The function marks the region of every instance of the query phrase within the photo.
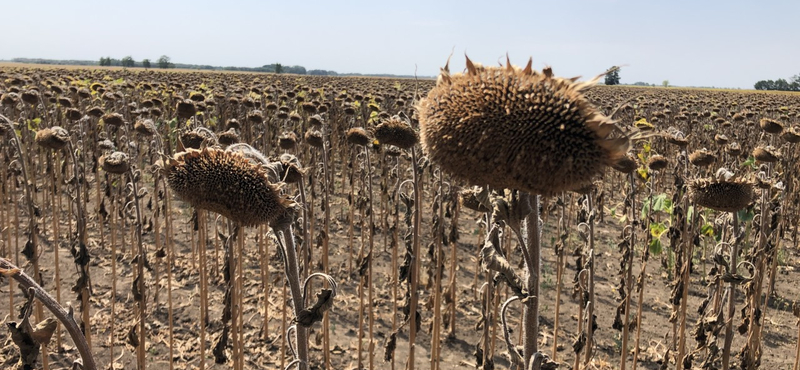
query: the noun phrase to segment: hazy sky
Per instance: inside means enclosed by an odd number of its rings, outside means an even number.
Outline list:
[[[620,72],[622,83],[670,81],[672,85],[752,88],[756,80],[787,78],[800,73],[800,0],[775,1],[650,1],[646,0],[546,1],[442,1],[431,0],[361,1],[205,1],[139,0],[123,1],[2,0],[4,37],[0,38],[0,60],[18,57],[96,60],[103,56],[157,59],[161,55],[169,55],[173,62],[222,66],[258,66],[275,63],[346,72],[408,74],[435,75],[454,49],[451,71],[464,69],[464,53],[482,64],[495,64],[509,54],[514,64],[524,64],[530,56],[538,69],[550,64],[557,75],[590,77],[614,65],[627,65]]]

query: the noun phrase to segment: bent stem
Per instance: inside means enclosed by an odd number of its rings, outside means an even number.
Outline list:
[[[29,276],[18,267],[5,258],[0,257],[0,272],[4,275],[12,278],[27,290],[32,288],[36,297],[56,318],[62,324],[69,334],[80,354],[84,370],[96,370],[97,367],[91,352],[91,349],[78,325],[72,317],[71,312],[67,312],[57,301]]]

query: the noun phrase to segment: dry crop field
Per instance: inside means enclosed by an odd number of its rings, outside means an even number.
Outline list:
[[[486,67],[468,60],[465,72],[444,69],[437,81],[123,69],[0,67],[0,319],[0,368],[65,369],[77,361],[86,369],[715,369],[798,369],[798,258],[800,95],[709,90],[609,87],[555,77],[552,71],[510,66]]]

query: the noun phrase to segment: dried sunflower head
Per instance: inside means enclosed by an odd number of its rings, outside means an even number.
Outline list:
[[[231,128],[223,132],[218,135],[218,140],[219,144],[226,147],[230,145],[235,144],[239,142],[239,135],[234,128]]]
[[[280,156],[279,160],[282,167],[281,181],[288,183],[297,183],[301,181],[305,173],[305,172],[299,160],[296,156],[286,153],[285,153]]]
[[[636,170],[638,166],[634,158],[630,154],[622,157],[616,162],[611,166],[616,170],[622,173],[627,174],[632,172]]]
[[[762,118],[759,122],[760,128],[765,132],[771,134],[780,134],[783,130],[783,126],[780,122],[770,119],[766,118]]]
[[[179,138],[184,148],[191,149],[199,149],[203,146],[209,146],[217,144],[217,136],[211,131],[203,127],[199,127],[192,130],[183,132]]]
[[[667,159],[664,156],[660,155],[652,155],[648,160],[648,166],[651,170],[658,171],[659,171],[667,167],[669,163]]]
[[[122,126],[124,123],[124,119],[122,115],[118,113],[110,113],[108,114],[104,114],[101,119],[103,120],[104,124],[105,125],[117,127]]]
[[[365,146],[372,142],[371,136],[368,131],[363,128],[359,127],[353,127],[347,131],[346,136],[347,141],[352,144],[357,145],[361,145]]]
[[[744,180],[727,180],[719,181],[711,179],[695,179],[689,185],[689,197],[695,204],[719,211],[734,212],[747,207],[753,199],[753,184]]]
[[[305,134],[305,141],[311,146],[317,148],[323,148],[324,144],[324,140],[323,135],[320,131],[312,128],[308,130]]]
[[[150,137],[156,134],[157,130],[154,121],[150,119],[143,120],[138,120],[134,125],[134,130],[144,136]]]
[[[756,160],[761,162],[770,163],[777,162],[779,158],[776,149],[770,146],[759,146],[754,149],[752,153]]]
[[[741,154],[742,153],[742,149],[739,143],[737,142],[731,142],[726,148],[727,153],[728,153],[733,156],[737,156]]]
[[[695,151],[689,155],[689,161],[694,165],[700,167],[705,167],[710,165],[716,161],[716,157],[709,151],[705,149],[700,149]]]
[[[205,148],[201,150],[190,150],[177,154],[165,164],[166,177],[171,188],[179,198],[198,208],[218,213],[243,226],[253,226],[269,223],[282,215],[292,202],[280,195],[279,187],[269,181],[265,170],[262,165],[251,162],[241,153],[212,148]]]
[[[176,114],[179,118],[186,119],[193,117],[197,112],[197,108],[194,101],[189,99],[180,100],[177,104],[176,109]]]
[[[91,116],[98,118],[102,117],[104,114],[104,109],[100,107],[92,107],[87,110],[86,113]]]
[[[290,131],[285,131],[279,138],[279,148],[286,150],[290,150],[295,148],[298,140],[297,136],[294,132]]]
[[[800,135],[795,128],[790,128],[784,131],[783,131],[781,135],[780,136],[783,140],[789,143],[796,143],[800,142]]]
[[[575,190],[591,184],[593,179],[625,155],[629,147],[629,139],[619,131],[611,120],[589,103],[583,92],[601,77],[585,82],[555,77],[549,67],[540,72],[532,70],[532,61],[523,69],[508,64],[504,67],[480,67],[467,59],[467,73],[450,74],[448,67],[443,68],[436,85],[419,104],[421,144],[431,160],[455,176],[475,184],[517,189],[543,195]]]
[[[129,159],[128,155],[123,152],[116,151],[103,155],[100,159],[100,163],[103,170],[109,173],[116,174],[123,174],[127,172],[129,168]]]
[[[54,126],[42,129],[37,131],[34,139],[37,144],[48,149],[59,150],[65,147],[69,142],[69,132],[65,129],[59,126]]]
[[[69,108],[67,109],[66,109],[64,114],[67,119],[75,121],[83,117],[83,114],[77,109],[73,108]]]
[[[394,116],[389,119],[383,121],[374,129],[374,137],[382,144],[394,145],[402,149],[409,149],[417,143],[418,139],[417,133],[415,131],[408,122],[407,120],[399,116]]]

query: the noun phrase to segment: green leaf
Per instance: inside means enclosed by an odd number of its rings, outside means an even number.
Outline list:
[[[661,254],[662,250],[662,245],[659,239],[654,239],[650,242],[649,247],[650,253],[657,256]]]
[[[754,156],[750,155],[746,161],[741,164],[741,167],[754,167],[755,161],[755,160]]]
[[[740,222],[747,222],[752,221],[754,217],[754,213],[747,210],[747,209],[744,209],[737,211],[737,216]]]
[[[672,213],[672,209],[673,207],[671,199],[667,197],[667,194],[663,193],[658,195],[654,198],[653,205],[653,210],[656,212],[664,212],[670,214]]]
[[[709,223],[705,223],[700,229],[700,234],[703,235],[708,236],[712,236],[712,238],[715,234],[713,226]]]
[[[645,220],[646,219],[649,212],[651,199],[649,198],[643,202],[643,203],[641,211],[641,215],[640,219],[643,220]]]

